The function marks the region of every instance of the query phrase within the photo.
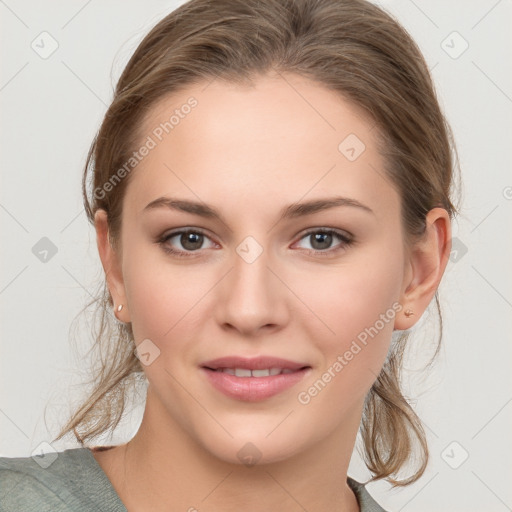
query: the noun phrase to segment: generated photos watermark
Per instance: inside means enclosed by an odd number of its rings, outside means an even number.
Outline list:
[[[149,155],[151,150],[155,148],[163,139],[164,135],[168,134],[179,125],[198,103],[197,99],[192,96],[187,101],[178,108],[176,108],[168,120],[161,123],[152,130],[151,134],[147,136],[145,140],[137,150],[133,152],[131,157],[100,187],[96,187],[93,193],[94,197],[100,200],[105,198],[107,194],[113,190],[143,159]]]
[[[378,335],[388,323],[395,319],[397,313],[401,311],[403,307],[399,302],[395,302],[385,313],[381,313],[379,317],[372,326],[366,328],[357,335],[356,339],[352,340],[350,347],[342,355],[338,355],[336,359],[327,369],[309,388],[298,393],[297,398],[300,404],[305,405],[309,404],[313,398],[317,396],[327,385],[334,378],[367,346],[369,340]]]

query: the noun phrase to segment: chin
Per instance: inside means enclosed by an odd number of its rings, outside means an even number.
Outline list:
[[[229,428],[232,438],[224,431],[217,431],[215,435],[210,432],[200,432],[197,440],[202,447],[216,458],[226,463],[247,466],[271,464],[290,459],[305,451],[309,445],[314,443],[315,439],[307,439],[304,430],[300,434],[300,430],[294,427],[281,425],[276,429],[282,418],[278,421],[274,421],[269,428],[266,423],[259,429],[252,425],[247,425],[242,429]]]

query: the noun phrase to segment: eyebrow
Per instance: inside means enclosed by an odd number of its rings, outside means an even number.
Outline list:
[[[352,207],[357,208],[375,215],[372,209],[355,199],[339,196],[313,200],[289,205],[280,211],[279,221],[300,217],[337,207]],[[204,203],[189,200],[166,197],[160,197],[147,204],[143,211],[148,211],[159,208],[167,208],[173,210],[189,213],[203,217],[212,219],[216,219],[226,224],[221,214],[212,207]]]

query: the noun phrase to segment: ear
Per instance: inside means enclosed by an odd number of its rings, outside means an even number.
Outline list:
[[[100,208],[95,214],[94,221],[97,238],[97,244],[98,250],[106,278],[108,287],[113,301],[113,311],[116,317],[121,321],[126,323],[130,323],[130,318],[123,279],[120,254],[115,251],[110,242],[107,212]],[[120,304],[123,306],[121,311],[116,310]]]
[[[426,227],[424,236],[410,248],[408,256],[400,302],[403,307],[401,314],[396,317],[395,329],[404,330],[411,328],[420,318],[432,300],[439,285],[449,259],[451,248],[451,222],[448,212],[443,208],[438,207],[429,211],[426,217]],[[404,315],[407,310],[411,311],[413,314],[409,316]]]

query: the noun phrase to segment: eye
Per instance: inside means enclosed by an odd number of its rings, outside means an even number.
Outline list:
[[[165,234],[158,241],[164,251],[180,257],[194,256],[191,253],[195,252],[201,249],[213,247],[215,244],[201,230],[195,229],[188,229]],[[205,241],[210,241],[211,245],[208,247],[204,247],[203,245]],[[176,245],[179,245],[183,248],[175,248]]]
[[[309,241],[309,247],[305,247],[309,252],[316,255],[327,256],[340,250],[343,250],[350,246],[353,242],[352,237],[345,233],[330,229],[313,229],[305,233],[301,238],[301,240]],[[332,249],[332,244],[337,239],[341,242]]]
[[[198,252],[202,249],[214,247],[216,245],[203,231],[196,228],[189,228],[165,234],[157,240],[157,241],[164,251],[178,257],[194,257],[194,252]],[[353,242],[351,235],[331,229],[311,229],[303,235],[300,240],[309,241],[309,247],[304,247],[308,252],[320,256],[329,256],[350,246]],[[336,239],[340,242],[332,248],[333,243]],[[205,242],[210,242],[207,247],[204,246]],[[176,244],[182,247],[176,249]]]

